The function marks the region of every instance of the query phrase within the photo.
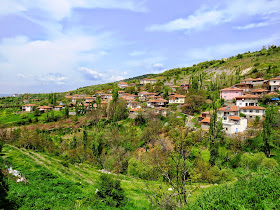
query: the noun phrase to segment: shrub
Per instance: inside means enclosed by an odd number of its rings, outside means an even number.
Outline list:
[[[276,160],[274,159],[267,158],[264,153],[259,153],[252,155],[248,154],[244,154],[241,156],[240,165],[242,167],[247,169],[247,170],[251,169],[252,170],[256,170],[260,168],[265,168],[270,169],[275,168],[278,164]]]
[[[115,207],[119,207],[124,206],[127,202],[128,201],[124,193],[124,191],[121,187],[120,185],[120,181],[118,180],[113,179],[111,175],[105,174],[101,174],[98,181],[97,182],[97,186],[96,194],[106,205]]]

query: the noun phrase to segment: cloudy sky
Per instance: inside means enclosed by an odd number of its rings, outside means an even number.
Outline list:
[[[280,0],[198,0],[194,1],[178,0],[50,0],[0,0],[0,93],[25,93],[66,91],[89,85],[104,83],[149,73],[157,73],[170,68],[189,66],[198,62],[226,57],[249,51],[259,50],[263,45],[280,44]]]

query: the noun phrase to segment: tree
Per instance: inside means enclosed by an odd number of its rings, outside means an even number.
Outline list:
[[[97,107],[100,108],[101,102],[101,98],[99,94],[96,99]]]
[[[67,104],[65,107],[64,113],[66,118],[70,117],[69,116],[69,106]]]
[[[98,181],[97,182],[97,191],[96,195],[107,205],[115,207],[119,207],[124,206],[127,202],[128,201],[126,197],[123,189],[121,188],[120,181],[118,180],[113,179],[111,175],[105,174],[101,174]]]
[[[168,149],[167,145],[163,142],[161,138],[157,139],[160,141],[162,148],[159,148],[153,152],[153,158],[154,166],[151,166],[158,172],[159,176],[161,176],[167,181],[171,188],[171,191],[162,190],[161,188],[154,190],[154,194],[152,196],[148,196],[150,199],[153,205],[157,205],[159,208],[170,209],[182,208],[188,203],[188,199],[190,195],[195,189],[195,187],[191,186],[189,182],[190,176],[190,170],[195,161],[191,161],[189,157],[192,151],[195,146],[187,140],[188,132],[182,132],[182,127],[179,127],[172,130],[173,135],[171,135],[172,139],[174,143],[174,149],[172,150]]]
[[[209,162],[212,166],[215,165],[217,157],[218,157],[219,153],[219,145],[220,141],[222,138],[222,131],[223,129],[221,120],[218,119],[216,105],[215,106],[215,101],[213,101],[213,106],[214,112],[211,116],[210,121],[209,135],[210,149],[210,157]]]
[[[276,110],[276,109],[273,105],[266,110],[266,112],[265,119],[263,123],[263,130],[262,134],[263,140],[263,145],[262,149],[266,156],[270,158],[271,150],[273,147],[273,128],[275,120]]]
[[[118,95],[119,97],[118,93],[118,89],[116,88],[115,87],[112,91],[113,102],[116,103],[118,99]]]

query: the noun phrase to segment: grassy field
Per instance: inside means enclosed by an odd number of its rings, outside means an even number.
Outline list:
[[[95,168],[87,164],[69,165],[63,161],[56,157],[23,149],[19,149],[13,146],[6,145],[3,151],[5,161],[16,170],[17,170],[27,178],[28,182],[27,184],[21,183],[16,183],[14,180],[10,179],[10,186],[9,197],[17,203],[20,207],[20,209],[48,209],[46,208],[55,209],[69,209],[69,207],[82,208],[83,199],[93,194],[96,190],[94,185],[101,173]],[[124,189],[127,196],[128,196],[130,205],[139,209],[149,208],[149,203],[146,196],[147,190],[147,182],[150,187],[153,185],[158,185],[161,183],[155,182],[148,182],[122,175],[115,175],[117,179],[121,179],[121,184]]]

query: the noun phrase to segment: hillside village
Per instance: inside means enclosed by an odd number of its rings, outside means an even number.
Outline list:
[[[227,88],[220,89],[220,98],[223,102],[223,107],[218,108],[218,116],[222,121],[224,129],[227,134],[233,134],[246,131],[249,122],[258,118],[262,120],[265,114],[265,107],[259,106],[259,102],[265,97],[270,96],[270,104],[276,104],[280,100],[278,92],[280,89],[280,77],[265,80],[262,78],[246,78],[239,83]],[[150,79],[146,78],[140,80],[138,84],[122,82],[117,83],[118,89],[118,97],[122,98],[125,102],[130,118],[135,118],[138,114],[147,112],[150,114],[165,116],[166,117],[175,107],[183,112],[184,108],[190,105],[185,101],[186,95],[191,87],[189,83],[178,85],[163,86],[172,91],[166,96],[164,98],[164,93],[153,91],[155,92],[147,92],[148,88],[153,90],[158,81],[155,79]],[[96,91],[93,95],[79,94],[71,94],[69,91],[65,96],[67,103],[58,102],[59,106],[40,106],[36,104],[24,104],[22,107],[22,112],[31,112],[37,109],[41,112],[47,112],[52,110],[56,111],[60,111],[67,106],[74,109],[84,109],[87,111],[100,108],[107,109],[109,102],[113,100],[112,89],[104,91]],[[202,129],[208,130],[210,125],[210,117],[212,110],[202,112],[198,119],[198,121]],[[130,86],[140,91],[133,94],[127,93]],[[76,111],[71,114],[75,115]],[[29,100],[24,101],[27,103]]]
[[[211,209],[212,202],[222,201],[233,202],[232,209],[236,209],[247,204],[248,209],[262,209],[264,200],[272,206],[280,206],[279,199],[280,129],[280,114],[279,110],[280,94],[280,47],[271,46],[256,52],[249,52],[218,60],[207,61],[188,67],[171,69],[159,74],[144,75],[112,83],[83,87],[67,92],[27,94],[16,94],[12,97],[0,97],[0,149],[4,142],[2,155],[3,159],[2,172],[9,181],[10,190],[9,199],[22,205],[22,209],[29,209],[34,206],[39,209],[55,209],[59,206],[73,206],[78,209],[100,206],[100,209],[113,208],[117,205],[130,206],[126,209],[175,209],[183,206],[187,209],[197,209],[205,205],[207,209]],[[124,204],[106,203],[97,195],[98,183],[106,174],[114,180],[120,180],[123,196],[128,198]]]

